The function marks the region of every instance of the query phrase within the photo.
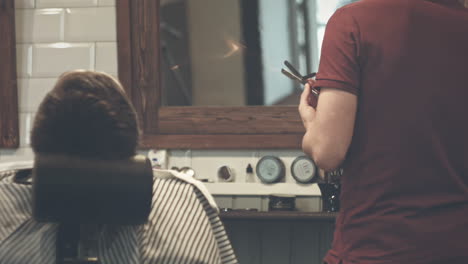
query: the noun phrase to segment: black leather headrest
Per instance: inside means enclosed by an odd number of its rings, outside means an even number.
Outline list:
[[[105,224],[130,225],[143,224],[147,219],[151,209],[153,178],[151,163],[145,156],[137,156],[124,160],[91,160],[68,156],[36,154],[33,172],[33,216],[36,221],[43,222],[54,222],[88,224]]]

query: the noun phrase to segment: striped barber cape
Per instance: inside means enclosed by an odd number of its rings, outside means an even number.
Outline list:
[[[221,263],[225,264],[238,263],[223,225],[220,220],[215,202],[202,183],[178,172],[166,170],[154,170],[154,179],[152,209],[147,223],[139,226],[103,226],[100,233],[97,251],[101,264],[132,264],[136,263],[181,264],[204,264]],[[31,185],[13,183],[13,178],[18,170],[32,168],[33,162],[14,163],[0,164],[0,263],[10,264],[37,263],[56,263],[56,242],[57,224],[39,223],[32,219],[32,190]]]

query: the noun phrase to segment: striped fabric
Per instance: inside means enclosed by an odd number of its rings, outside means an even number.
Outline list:
[[[98,247],[98,254],[102,264],[132,264],[136,263],[185,264],[238,263],[221,221],[216,210],[212,205],[212,196],[206,196],[205,192],[194,185],[176,177],[167,177],[170,171],[155,171],[155,179],[151,214],[147,223],[140,226],[103,226],[100,232]],[[57,225],[53,224],[35,222],[31,217],[32,212],[31,203],[31,186],[13,183],[11,179],[15,172],[11,170],[7,172],[0,172],[0,263],[16,264],[31,263],[55,263],[55,249]]]

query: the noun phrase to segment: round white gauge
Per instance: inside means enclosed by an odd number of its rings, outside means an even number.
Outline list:
[[[257,164],[256,169],[256,173],[260,180],[265,183],[275,183],[280,181],[285,175],[285,168],[284,164],[278,157],[270,156],[263,156]]]
[[[316,178],[317,174],[317,168],[313,160],[306,156],[298,156],[293,162],[291,166],[291,171],[292,175],[297,182],[302,183],[309,183],[313,182]]]

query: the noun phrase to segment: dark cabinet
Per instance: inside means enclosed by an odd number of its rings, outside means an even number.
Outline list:
[[[221,216],[240,264],[321,264],[324,256],[331,246],[333,235],[335,218],[335,214],[327,213],[272,212],[232,212],[222,213]]]

